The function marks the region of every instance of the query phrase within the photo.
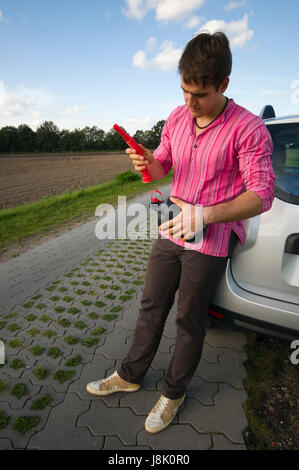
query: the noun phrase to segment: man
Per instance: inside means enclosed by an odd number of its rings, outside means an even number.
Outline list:
[[[163,394],[146,419],[145,428],[149,433],[159,432],[170,424],[184,399],[186,391],[200,360],[205,333],[207,307],[215,288],[223,273],[237,241],[244,242],[245,234],[242,220],[255,216],[270,209],[273,201],[275,179],[270,158],[272,151],[271,138],[262,120],[226,97],[224,93],[229,83],[232,61],[228,40],[223,33],[208,34],[202,33],[195,37],[187,44],[179,63],[179,69],[185,104],[175,109],[168,118],[162,132],[160,145],[153,154],[143,147],[144,157],[136,154],[133,149],[126,149],[137,172],[147,168],[155,181],[162,178],[174,167],[174,175],[171,188],[172,201],[181,207],[181,213],[171,221],[160,225],[160,237],[155,243],[149,258],[140,311],[131,346],[118,371],[108,378],[94,381],[86,386],[90,393],[101,396],[120,391],[134,392],[138,390],[158,348],[167,316],[173,304],[178,289],[177,334],[173,355],[163,380]],[[205,227],[204,236],[196,243],[188,243],[190,232],[200,234]]]

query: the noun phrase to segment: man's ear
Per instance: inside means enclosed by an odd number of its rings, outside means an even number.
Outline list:
[[[222,82],[220,86],[220,89],[221,93],[224,93],[227,88],[229,84],[229,77],[226,77]]]

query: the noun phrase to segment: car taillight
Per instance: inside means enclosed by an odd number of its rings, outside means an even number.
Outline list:
[[[220,313],[210,309],[208,309],[208,314],[216,318],[220,319],[224,319],[224,315]]]

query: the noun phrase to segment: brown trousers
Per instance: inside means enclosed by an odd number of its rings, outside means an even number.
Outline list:
[[[118,372],[121,378],[132,383],[141,383],[158,349],[167,316],[174,302],[176,291],[179,289],[176,321],[177,333],[173,355],[163,380],[163,395],[171,399],[176,399],[182,396],[192,379],[201,357],[206,328],[207,310],[210,299],[226,267],[227,261],[235,248],[238,238],[232,230],[230,240],[228,257],[216,257],[185,249],[164,238],[159,238],[154,244],[148,262],[146,276],[139,315],[134,332],[133,339],[128,354],[122,362]]]

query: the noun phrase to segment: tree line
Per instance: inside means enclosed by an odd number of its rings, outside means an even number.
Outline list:
[[[61,130],[51,121],[45,121],[34,131],[26,124],[19,125],[18,127],[10,126],[5,126],[0,129],[0,153],[6,153],[59,152],[96,151],[102,151],[123,150],[128,146],[122,138],[113,128],[106,132],[94,126],[71,130]],[[137,130],[133,136],[137,142],[150,149],[154,149],[159,145],[162,131],[165,120],[160,120],[148,131]]]

